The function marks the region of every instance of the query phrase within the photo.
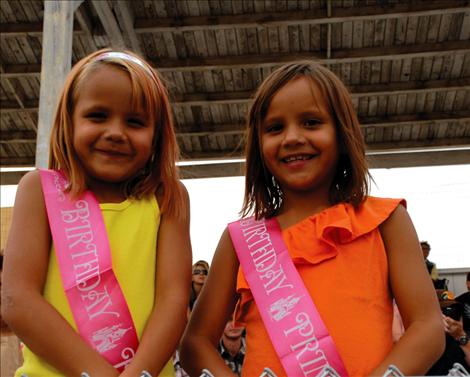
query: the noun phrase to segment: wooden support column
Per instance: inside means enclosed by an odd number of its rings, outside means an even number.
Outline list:
[[[66,76],[70,70],[71,66],[72,49],[73,15],[75,11],[82,1],[45,0],[44,5],[43,40],[42,53],[41,78],[38,125],[36,152],[36,167],[46,168],[48,166],[49,154],[49,143],[51,130],[58,98]]]

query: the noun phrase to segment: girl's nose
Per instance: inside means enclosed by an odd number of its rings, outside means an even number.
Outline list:
[[[105,134],[106,139],[112,141],[116,142],[120,142],[124,141],[126,136],[125,131],[125,126],[124,122],[118,119],[111,119],[107,125],[106,129]]]
[[[302,131],[302,128],[300,127],[296,124],[290,124],[285,127],[283,142],[285,146],[301,144],[305,142],[305,137]]]

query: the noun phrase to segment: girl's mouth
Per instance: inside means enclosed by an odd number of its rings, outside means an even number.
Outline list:
[[[283,162],[286,163],[290,163],[298,161],[303,161],[310,160],[316,156],[317,155],[307,154],[302,154],[300,155],[294,155],[283,158],[282,159]]]
[[[96,151],[101,154],[112,157],[125,157],[129,156],[129,154],[121,151],[111,150],[97,149]]]

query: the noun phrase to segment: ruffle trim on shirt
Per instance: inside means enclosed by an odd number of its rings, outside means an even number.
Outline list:
[[[372,231],[382,224],[400,204],[406,207],[406,201],[402,199],[395,199],[368,197],[356,210],[350,203],[340,203],[334,206],[330,207],[319,213],[308,217],[283,231],[283,237],[286,243],[290,245],[289,252],[295,265],[304,264],[318,264],[335,257],[338,253],[338,244],[346,244]],[[248,285],[240,268],[238,272],[237,283],[237,291],[241,296],[238,304],[235,318],[242,315],[246,304],[253,299]]]

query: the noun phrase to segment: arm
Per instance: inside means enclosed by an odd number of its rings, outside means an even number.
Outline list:
[[[389,265],[390,284],[406,329],[403,335],[383,362],[371,374],[382,376],[389,364],[396,365],[404,375],[423,375],[441,355],[444,349],[444,335],[441,314],[434,289],[424,264],[417,236],[410,218],[404,207],[399,206],[383,224],[380,229],[387,253]]]
[[[2,316],[14,331],[33,352],[66,375],[73,376],[79,376],[81,372],[86,371],[95,376],[114,376],[118,375],[115,369],[83,340],[56,310],[43,298],[42,293],[47,273],[51,238],[40,182],[39,171],[34,171],[27,174],[20,182],[17,193],[11,226],[5,252],[2,292]]]
[[[459,338],[467,335],[463,328],[463,323],[461,319],[457,321],[447,316],[443,315],[443,319],[444,323],[445,331],[450,335],[457,341],[459,341]],[[459,344],[461,348],[465,355],[466,362],[470,365],[470,340],[464,345]]]
[[[199,376],[203,368],[208,369],[214,376],[234,376],[218,353],[217,346],[229,315],[233,312],[237,299],[235,292],[238,267],[238,262],[227,228],[221,238],[213,259],[209,275],[198,298],[196,306],[192,313],[188,327],[183,338],[180,355],[184,369],[191,375]]]
[[[186,323],[191,275],[191,249],[189,227],[190,222],[189,207],[189,197],[186,189],[182,187],[184,191],[185,213],[181,220],[164,214],[161,221],[157,244],[157,254],[155,302],[153,310],[148,320],[142,336],[138,350],[133,360],[120,376],[139,376],[144,369],[153,376],[157,376],[172,356],[180,339]]]

